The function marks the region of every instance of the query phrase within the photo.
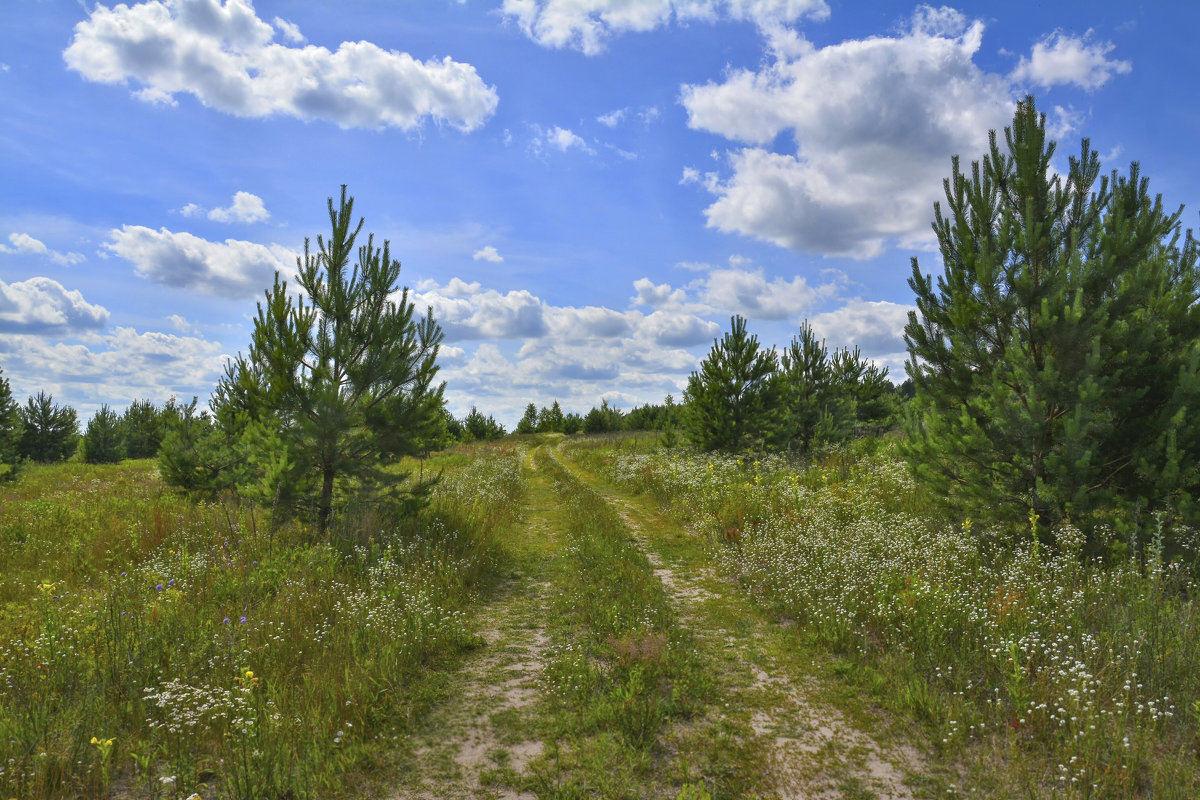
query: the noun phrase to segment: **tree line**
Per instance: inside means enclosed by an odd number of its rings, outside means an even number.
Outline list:
[[[604,401],[584,415],[529,403],[515,432],[593,433],[657,427],[671,444],[679,433],[697,448],[728,451],[775,450],[805,455],[822,446],[903,424],[900,447],[933,499],[966,518],[975,508],[1043,531],[1066,521],[1081,524],[1093,538],[1107,529],[1144,529],[1150,519],[1196,526],[1200,469],[1200,247],[1181,222],[1183,208],[1168,212],[1134,162],[1127,173],[1102,176],[1098,157],[1086,138],[1062,168],[1032,97],[1020,102],[1002,140],[992,130],[987,155],[964,171],[956,156],[932,221],[943,268],[936,280],[912,260],[910,284],[917,302],[904,329],[907,380],[898,388],[856,348],[829,350],[806,321],[785,349],[763,348],[739,315],[689,378],[682,400],[623,412]],[[370,236],[355,250],[363,220],[352,228],[352,204],[343,187],[339,205],[329,198],[331,234],[299,258],[296,293],[279,276],[260,306],[249,351],[229,365],[206,412],[175,404],[159,455],[165,480],[187,491],[235,493],[292,513],[306,507],[323,530],[337,498],[399,495],[418,503],[431,482],[403,482],[391,466],[406,455],[422,455],[454,441],[504,436],[504,427],[475,408],[460,421],[446,411],[435,363],[442,334],[430,311],[418,316],[398,280],[400,264]],[[75,416],[41,393],[18,409],[5,382],[0,384],[0,456],[5,464],[69,456],[77,438]],[[120,419],[107,407],[94,417],[84,439],[89,455],[137,450],[130,416],[154,414],[133,405]]]
[[[19,405],[12,396],[11,387],[0,368],[0,481],[15,478],[23,462],[51,463],[69,460],[78,452],[86,463],[114,463],[126,458],[151,458],[157,456],[161,442],[167,430],[180,415],[180,406],[173,398],[160,407],[147,399],[134,401],[120,415],[106,404],[90,419],[81,436],[76,409],[55,402],[53,396],[43,391],[29,397],[24,405]]]

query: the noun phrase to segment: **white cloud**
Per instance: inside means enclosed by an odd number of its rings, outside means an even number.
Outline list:
[[[498,100],[496,90],[483,82],[472,65],[446,58],[420,61],[406,53],[385,50],[370,42],[343,42],[335,52],[319,46],[291,47],[274,42],[275,28],[257,17],[249,0],[153,0],[132,5],[96,6],[87,18],[76,25],[73,40],[63,54],[68,67],[94,82],[134,85],[134,96],[144,101],[174,104],[176,94],[191,94],[207,106],[242,117],[262,117],[281,113],[306,120],[327,120],[343,127],[415,129],[428,117],[468,131],[478,128],[494,113]],[[290,29],[285,22],[280,31],[290,37]]]
[[[743,315],[754,320],[783,320],[803,317],[819,300],[832,294],[835,284],[829,284],[819,287],[811,287],[803,277],[797,276],[789,280],[777,277],[768,280],[761,270],[719,269],[710,272],[706,278],[701,296],[703,300],[715,308]]]
[[[872,302],[855,299],[835,310],[813,316],[810,321],[815,333],[826,340],[830,347],[860,347],[866,356],[878,359],[903,360],[906,349],[903,339],[903,330],[907,322],[909,312],[916,310],[915,306],[898,304],[885,301]]]
[[[61,252],[52,250],[39,240],[25,233],[14,233],[9,234],[10,245],[0,244],[0,253],[45,255],[54,263],[65,266],[77,264],[86,260],[82,254],[74,252]]]
[[[103,307],[86,302],[78,290],[68,290],[55,280],[45,277],[34,277],[23,281],[7,284],[0,280],[0,331],[9,334],[63,335],[104,327],[109,319],[109,311]]]
[[[305,42],[306,38],[301,32],[298,26],[280,17],[276,16],[273,21],[274,27],[288,40],[293,43],[300,44]]]
[[[199,216],[203,214],[203,209],[194,203],[188,203],[179,210],[179,212],[182,216],[190,218]]]
[[[270,213],[266,210],[262,199],[256,195],[243,191],[238,191],[234,196],[231,206],[224,208],[215,208],[208,212],[209,219],[221,222],[232,222],[251,223],[263,221],[270,217]]]
[[[627,112],[627,108],[621,108],[596,117],[596,120],[607,127],[614,128],[619,124]]]
[[[502,294],[493,289],[481,290],[478,283],[469,284],[454,279],[444,288],[424,283],[412,297],[418,308],[432,306],[437,320],[444,330],[449,342],[480,339],[502,340],[544,336],[547,329],[541,301],[525,289]]]
[[[558,126],[546,129],[533,125],[534,135],[530,146],[534,153],[540,153],[547,149],[553,149],[564,153],[571,149],[578,149],[590,155],[595,155],[595,151],[579,136],[569,129]]]
[[[1022,58],[1011,77],[1015,82],[1032,82],[1047,90],[1057,85],[1073,84],[1088,91],[1094,90],[1105,84],[1115,74],[1128,74],[1132,68],[1131,62],[1124,60],[1110,60],[1107,55],[1115,49],[1115,43],[1090,41],[1093,33],[1090,29],[1081,37],[1072,36],[1056,31],[1034,45],[1030,56]]]
[[[551,306],[528,291],[518,290],[502,293],[454,278],[443,286],[431,280],[418,285],[411,298],[418,308],[433,306],[435,317],[444,330],[448,342],[476,340],[513,341],[549,340],[581,344],[633,339],[673,346],[691,346],[711,339],[713,324],[697,315],[713,308],[688,297],[686,290],[654,285],[649,279],[636,280],[634,287],[638,294],[631,302],[636,305],[649,306],[657,309],[648,315],[634,309],[620,310],[596,306]]]
[[[721,83],[683,86],[681,100],[689,113],[689,125],[746,145],[726,155],[729,177],[704,181],[716,199],[705,211],[709,227],[744,234],[783,246],[822,254],[867,258],[880,254],[891,242],[909,246],[927,245],[932,205],[939,197],[952,154],[975,158],[984,151],[988,129],[1000,129],[1012,118],[1012,86],[1005,78],[984,72],[972,61],[982,42],[983,25],[951,10],[922,8],[915,14],[908,31],[896,36],[851,40],[826,47],[795,47],[758,70],[732,70]],[[789,133],[795,149],[779,153],[771,148],[782,133]]]
[[[22,335],[0,337],[0,358],[18,396],[45,390],[54,395],[56,400],[75,407],[85,419],[104,402],[119,409],[135,399],[146,398],[161,404],[173,395],[187,402],[192,396],[207,397],[221,374],[226,357],[218,343],[196,338],[120,327],[109,333],[88,333],[77,341],[55,341],[42,336]]]
[[[635,3],[628,0],[504,0],[501,12],[529,37],[545,47],[577,49],[590,56],[603,52],[610,37],[629,32],[646,32],[677,21],[726,19],[752,22],[765,29],[794,23],[802,18],[824,19],[830,11],[824,0],[639,0]]]
[[[677,289],[668,284],[656,284],[648,278],[641,278],[634,281],[634,287],[637,293],[631,300],[634,305],[651,307],[655,308],[668,305],[677,306],[684,304],[687,300],[686,292],[682,289]]]
[[[692,167],[683,167],[682,176],[679,182],[680,185],[685,185],[695,183],[699,183],[701,180],[700,172],[696,169]]]
[[[103,248],[131,262],[140,276],[162,284],[232,298],[242,298],[256,295],[271,287],[276,270],[288,276],[294,272],[296,254],[280,245],[267,246],[228,238],[222,243],[212,242],[185,232],[172,232],[164,228],[157,231],[141,226],[126,225],[119,229],[113,229]]]
[[[472,258],[475,260],[482,260],[494,263],[500,263],[504,260],[497,250],[494,246],[488,245],[474,252]]]

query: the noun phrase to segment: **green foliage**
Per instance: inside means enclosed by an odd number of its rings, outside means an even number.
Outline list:
[[[1030,98],[1020,103],[1002,149],[993,132],[989,154],[964,175],[956,158],[946,183],[946,214],[938,203],[934,223],[945,267],[936,283],[913,262],[912,286],[918,304],[904,331],[909,351],[908,373],[916,388],[906,452],[933,493],[959,507],[1005,508],[1014,520],[1031,508],[1044,524],[1124,505],[1134,516],[1150,504],[1188,505],[1200,484],[1200,308],[1196,242],[1189,233],[1181,238],[1180,211],[1167,213],[1133,163],[1127,176],[1100,177],[1100,162],[1086,139],[1062,176],[1050,166],[1056,145],[1046,138],[1045,121]]]
[[[174,412],[175,403],[174,399],[161,409],[156,407],[149,399],[133,401],[126,409],[121,419],[124,441],[125,457],[137,459],[156,457],[163,438],[168,420]]]
[[[193,398],[189,404],[174,406],[166,420],[166,430],[159,452],[159,468],[165,483],[189,493],[211,499],[234,488],[236,467],[241,463],[241,450],[215,424],[207,412],[197,411],[197,398]]]
[[[721,340],[717,341],[697,372],[690,375],[684,397],[686,405],[685,428],[688,439],[700,449],[733,451],[763,449],[778,436],[780,384],[776,379],[777,356],[774,350],[761,350],[756,336],[748,335],[745,320],[741,315],[731,318],[731,329]]]
[[[576,412],[568,412],[564,415],[563,422],[563,432],[567,434],[576,434],[583,430],[585,420],[583,416]]]
[[[496,421],[492,415],[485,415],[473,406],[463,421],[464,437],[466,441],[489,441],[501,438],[505,435],[505,430],[502,424]]]
[[[615,432],[625,429],[625,416],[620,409],[610,406],[607,399],[602,399],[601,406],[592,408],[584,417],[582,431],[589,434]]]
[[[544,407],[540,410],[537,416],[536,431],[540,433],[553,432],[563,432],[564,418],[559,402],[555,399],[549,408]]]
[[[444,434],[442,386],[434,383],[442,333],[431,314],[417,318],[406,288],[396,293],[401,263],[391,258],[389,242],[375,248],[373,234],[357,249],[358,263],[349,265],[364,220],[352,228],[353,202],[343,185],[339,206],[328,200],[331,236],[317,238],[317,253],[306,238],[303,258],[298,259],[299,299],[277,273],[274,286],[259,305],[249,352],[229,364],[211,403],[216,427],[239,455],[233,486],[258,498],[271,497],[279,511],[313,510],[321,531],[327,530],[336,499],[354,495],[359,502],[384,499],[418,505],[431,487],[427,482],[413,486],[385,468],[407,455],[425,453],[437,446]],[[200,461],[213,465],[213,457],[200,454]]]
[[[20,453],[20,442],[23,431],[23,425],[19,407],[12,395],[10,385],[0,368],[0,482],[10,480],[16,477],[21,458]]]
[[[121,418],[105,404],[89,421],[85,433],[82,447],[84,460],[90,464],[115,463],[121,460],[125,454]]]
[[[53,397],[40,390],[37,395],[29,398],[19,412],[23,427],[19,445],[19,452],[22,457],[41,463],[63,461],[73,456],[78,444],[78,427],[76,411],[72,408],[60,406],[53,402]]]
[[[531,402],[527,406],[524,413],[515,430],[516,434],[530,434],[536,432],[538,421],[538,410],[535,404]]]
[[[625,429],[632,431],[649,430],[665,431],[669,428],[677,428],[681,422],[681,407],[675,404],[673,397],[669,393],[663,405],[647,404],[633,408],[625,417]]]
[[[780,359],[781,400],[784,422],[780,444],[807,454],[819,445],[841,442],[863,432],[877,432],[891,426],[896,416],[895,390],[887,377],[887,369],[870,363],[863,357],[859,348],[835,350],[831,358],[823,341],[818,342],[810,324],[805,320],[798,335],[794,337]]]

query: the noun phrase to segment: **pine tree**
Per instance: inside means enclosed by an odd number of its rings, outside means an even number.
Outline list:
[[[157,409],[149,399],[133,401],[127,408],[122,416],[121,420],[124,437],[124,448],[126,457],[133,459],[152,458],[156,456],[165,432],[165,409]]]
[[[625,426],[625,416],[621,410],[610,405],[605,397],[599,407],[593,407],[583,419],[583,432],[590,434],[613,432],[623,430]]]
[[[515,431],[518,434],[530,434],[536,432],[538,421],[538,410],[535,404],[531,402],[527,406],[521,420],[519,421]]]
[[[761,350],[756,337],[746,332],[746,319],[735,315],[731,320],[731,330],[718,340],[697,371],[690,375],[684,397],[687,408],[685,420],[686,434],[691,442],[701,449],[735,451],[765,448],[779,436],[780,398],[780,382],[777,378],[777,357],[774,350]]]
[[[471,410],[465,418],[463,424],[467,435],[474,440],[484,441],[500,439],[505,433],[504,426],[497,422],[492,415],[485,415],[472,405]]]
[[[124,456],[123,432],[120,417],[105,404],[88,422],[83,441],[83,456],[86,463],[94,464],[119,462]]]
[[[329,198],[330,239],[318,236],[316,253],[307,239],[298,266],[299,299],[279,276],[259,307],[248,355],[231,362],[211,404],[218,428],[244,448],[246,475],[239,480],[239,491],[278,507],[314,507],[319,528],[326,531],[338,493],[419,501],[431,484],[427,482],[408,490],[402,477],[383,468],[404,456],[418,454],[437,438],[441,422],[443,385],[434,383],[442,332],[430,313],[417,318],[406,288],[397,292],[400,262],[391,258],[389,241],[376,248],[373,233],[357,251],[358,263],[350,264],[364,220],[352,228],[353,202],[343,185],[339,205]]]
[[[0,481],[11,480],[16,476],[20,462],[20,443],[23,427],[18,405],[12,396],[10,385],[0,368]]]
[[[1046,139],[1045,120],[1030,97],[1019,104],[1002,149],[993,131],[988,155],[964,175],[956,158],[945,186],[946,206],[936,205],[934,224],[945,268],[937,282],[921,273],[915,258],[910,282],[918,304],[904,331],[910,357],[906,367],[915,387],[906,450],[933,493],[961,506],[1008,507],[1014,517],[1024,517],[1031,508],[1046,523],[1117,503],[1136,509],[1166,502],[1183,502],[1199,488],[1200,414],[1187,412],[1200,408],[1200,315],[1196,244],[1190,233],[1182,237],[1179,212],[1167,213],[1133,163],[1127,177],[1100,178],[1100,161],[1086,139],[1062,176],[1050,167],[1055,145]]]
[[[538,413],[536,427],[537,432],[562,432],[563,428],[563,413],[560,405],[558,401],[554,400],[550,408],[543,407]]]
[[[781,358],[781,404],[783,411],[783,439],[787,445],[796,447],[802,453],[808,453],[823,436],[823,432],[830,427],[827,421],[831,378],[827,350],[824,341],[818,342],[810,324],[806,320],[801,326],[799,334],[793,337]]]
[[[77,416],[74,409],[54,403],[53,397],[40,390],[37,395],[29,398],[25,406],[18,410],[23,427],[19,450],[21,456],[40,463],[64,461],[74,454],[78,444],[78,429]]]

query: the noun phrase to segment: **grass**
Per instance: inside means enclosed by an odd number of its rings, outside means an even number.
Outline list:
[[[1143,558],[1105,563],[1079,555],[1080,535],[1068,527],[1055,532],[1057,546],[1036,545],[1031,532],[990,526],[983,508],[976,518],[952,524],[934,514],[922,492],[883,441],[860,445],[862,452],[836,451],[798,470],[781,460],[732,459],[679,452],[638,452],[612,443],[579,448],[579,457],[629,490],[647,493],[709,541],[714,560],[763,606],[796,621],[810,642],[836,657],[843,679],[857,684],[882,705],[923,725],[943,762],[963,764],[959,788],[999,796],[1117,798],[1140,796],[1191,798],[1200,795],[1197,720],[1200,715],[1200,644],[1194,573],[1184,562],[1165,563],[1155,547],[1142,547]]]
[[[346,791],[346,775],[371,775],[396,737],[437,698],[442,679],[477,642],[469,622],[477,590],[495,573],[496,557],[490,534],[519,508],[524,489],[518,450],[501,447],[454,452],[442,460],[447,471],[432,504],[416,524],[391,519],[380,509],[345,515],[329,539],[319,540],[302,524],[272,530],[251,507],[191,504],[163,489],[152,461],[97,467],[74,464],[28,468],[16,483],[0,487],[0,558],[6,565],[0,585],[0,796],[8,798],[103,797],[113,794],[175,799],[216,791],[235,798],[330,797]]]
[[[566,541],[554,578],[554,605],[550,630],[553,643],[547,654],[541,689],[547,750],[531,767],[539,797],[646,797],[647,786],[654,783],[663,730],[670,720],[690,717],[712,689],[688,636],[678,625],[659,580],[615,511],[601,496],[578,479],[555,458],[543,454],[539,466],[552,486]]]

